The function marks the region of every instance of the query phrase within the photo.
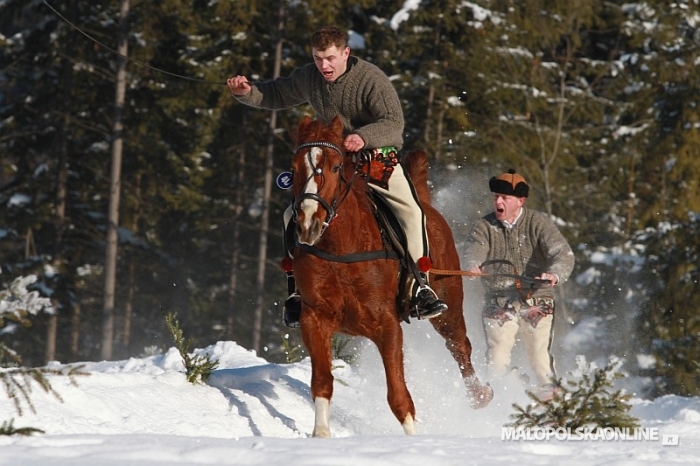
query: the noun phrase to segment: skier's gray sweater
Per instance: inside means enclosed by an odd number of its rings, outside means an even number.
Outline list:
[[[491,273],[517,274],[533,278],[544,272],[557,274],[560,285],[567,280],[573,270],[575,259],[569,244],[552,221],[546,214],[522,207],[523,211],[515,226],[511,229],[507,228],[498,220],[493,212],[478,220],[467,238],[467,248],[465,253],[467,269],[491,260],[501,260],[510,261],[514,266],[498,263],[485,267],[484,272]],[[483,281],[486,293],[484,298],[503,297],[511,299],[522,298],[522,291],[517,290],[514,278],[498,277],[485,277]],[[535,291],[533,297],[551,296],[552,292],[551,288],[545,287]],[[528,282],[520,281],[524,290],[528,290]]]

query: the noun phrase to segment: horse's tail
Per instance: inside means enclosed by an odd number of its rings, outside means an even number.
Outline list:
[[[428,185],[428,157],[424,150],[419,149],[415,149],[406,153],[402,158],[402,164],[406,172],[409,176],[414,186],[420,201],[423,205],[431,203],[430,191]]]

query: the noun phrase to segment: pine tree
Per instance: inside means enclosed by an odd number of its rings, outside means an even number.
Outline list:
[[[700,381],[693,363],[698,357],[700,323],[695,303],[700,297],[698,262],[698,213],[700,209],[700,167],[697,162],[700,155],[700,98],[698,58],[700,43],[695,17],[698,1],[670,3],[654,0],[643,4],[625,4],[624,10],[628,19],[626,31],[628,46],[626,68],[636,76],[637,85],[630,89],[635,98],[627,113],[630,120],[639,122],[640,132],[628,141],[636,158],[632,169],[634,176],[633,230],[646,260],[640,287],[646,291],[647,298],[638,316],[638,351],[655,356],[656,364],[652,375],[654,380],[653,395],[672,393],[688,396],[700,394]]]
[[[618,371],[622,361],[613,359],[602,369],[588,364],[583,356],[578,356],[578,370],[571,374],[579,380],[553,379],[553,397],[549,400],[542,400],[535,392],[527,391],[532,403],[523,408],[517,404],[512,405],[517,412],[511,415],[512,422],[507,426],[514,427],[548,427],[569,429],[586,428],[594,431],[600,428],[639,428],[639,421],[628,413],[632,407],[629,403],[630,395],[613,389],[614,381],[623,376]]]
[[[192,339],[185,339],[176,314],[170,313],[163,313],[167,328],[183,360],[186,372],[187,379],[191,384],[201,383],[205,383],[218,365],[218,361],[211,360],[209,356],[193,355],[189,352],[192,345]]]

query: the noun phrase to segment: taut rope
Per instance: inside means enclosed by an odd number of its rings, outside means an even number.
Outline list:
[[[456,275],[476,277],[487,276],[491,276],[492,274],[477,272],[473,272],[461,270],[442,269],[430,268],[429,273],[436,275]]]
[[[124,55],[102,43],[88,34],[70,21],[45,0],[42,2],[55,13],[60,18],[74,29],[82,34],[95,43],[126,60],[136,64],[164,74],[186,80],[203,83],[211,84],[226,85],[226,81],[212,81],[180,75],[175,73],[166,71],[149,65]]]

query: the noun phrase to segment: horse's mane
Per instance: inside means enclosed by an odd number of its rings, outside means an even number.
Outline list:
[[[417,148],[406,153],[402,158],[402,164],[404,169],[411,179],[421,203],[428,206],[431,202],[430,191],[428,185],[428,158],[426,152]]]

